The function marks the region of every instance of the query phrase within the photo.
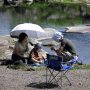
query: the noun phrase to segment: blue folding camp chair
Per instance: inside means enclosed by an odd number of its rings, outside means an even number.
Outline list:
[[[68,62],[63,62],[63,57],[59,56],[61,57],[55,55],[51,55],[47,54],[47,59],[46,72],[46,82],[48,86],[48,83],[52,83],[57,84],[61,89],[62,85],[62,77],[65,77],[69,83],[70,86],[71,84],[71,83],[67,76],[66,77],[66,72],[70,70],[72,67],[73,69],[74,64],[75,64],[78,62],[74,60],[75,61],[71,60]]]

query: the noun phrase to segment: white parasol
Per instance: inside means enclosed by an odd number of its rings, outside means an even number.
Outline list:
[[[10,35],[12,37],[18,37],[20,33],[25,32],[28,36],[29,38],[33,38],[37,39],[45,37],[46,33],[45,32],[39,25],[30,23],[23,23],[25,24],[20,24],[15,27],[11,30]]]

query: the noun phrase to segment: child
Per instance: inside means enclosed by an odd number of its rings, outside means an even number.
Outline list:
[[[40,52],[41,48],[41,46],[38,42],[31,51],[29,56],[30,56],[31,63],[34,64],[40,64],[44,62],[44,58]]]

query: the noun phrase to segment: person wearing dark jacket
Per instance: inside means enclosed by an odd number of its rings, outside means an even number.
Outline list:
[[[58,54],[56,55],[63,56],[63,60],[66,61],[68,61],[72,59],[77,59],[78,57],[76,52],[76,48],[73,42],[70,40],[66,38],[64,38],[62,33],[60,32],[55,32],[55,33],[52,38],[54,40],[59,43],[60,43],[60,48],[56,49],[53,47],[51,47],[51,50],[53,50]]]

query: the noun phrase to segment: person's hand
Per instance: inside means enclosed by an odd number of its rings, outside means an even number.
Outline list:
[[[40,64],[44,62],[42,61],[41,59],[39,62]]]
[[[24,55],[24,59],[28,59],[29,56],[25,54]]]

